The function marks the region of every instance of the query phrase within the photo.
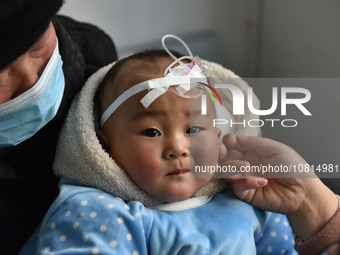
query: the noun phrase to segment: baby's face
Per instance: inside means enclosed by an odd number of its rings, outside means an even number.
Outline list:
[[[145,110],[140,101],[146,92],[139,93],[124,102],[110,118],[104,128],[111,156],[116,162],[131,178],[136,184],[149,194],[166,201],[171,202],[186,199],[193,195],[198,189],[210,181],[212,175],[208,175],[203,178],[193,178],[190,173],[190,169],[197,165],[203,166],[214,165],[218,162],[219,146],[219,130],[212,126],[214,115],[213,109],[206,115],[201,115],[201,98],[189,99],[178,96],[169,89],[166,93],[159,97]],[[190,145],[190,137],[194,143]],[[211,104],[209,108],[214,108]]]

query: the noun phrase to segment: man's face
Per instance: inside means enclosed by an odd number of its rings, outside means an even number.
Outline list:
[[[56,33],[51,22],[49,27],[33,46],[26,52],[8,65],[4,68],[0,70],[0,104],[4,103],[18,96],[29,89],[38,81],[46,66],[56,46]]]

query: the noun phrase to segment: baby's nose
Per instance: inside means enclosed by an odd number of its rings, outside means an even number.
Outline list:
[[[165,157],[168,159],[176,159],[182,157],[186,157],[190,155],[190,138],[183,136],[175,136],[173,137],[169,137],[165,151]]]

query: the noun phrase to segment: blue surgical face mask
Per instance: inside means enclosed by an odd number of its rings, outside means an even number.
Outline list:
[[[36,84],[24,93],[13,99],[0,105],[0,148],[14,146],[30,138],[50,121],[54,118],[61,103],[65,85],[65,80],[62,68],[62,61],[60,56],[57,43],[56,47],[43,73]]]

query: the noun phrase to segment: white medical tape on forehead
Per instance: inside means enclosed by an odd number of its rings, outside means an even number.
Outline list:
[[[178,95],[184,97],[189,98],[191,97],[184,94],[190,90],[190,78],[200,78],[202,82],[206,83],[208,82],[200,67],[196,65],[190,49],[182,39],[174,35],[167,35],[162,38],[162,43],[163,47],[167,52],[175,61],[170,64],[165,70],[164,77],[153,79],[136,84],[121,94],[104,112],[100,119],[100,125],[103,126],[107,120],[117,109],[121,104],[134,95],[145,90],[150,90],[140,101],[145,108],[148,108],[152,102],[167,91],[170,86],[178,85],[176,89]],[[178,40],[184,45],[190,56],[184,56],[180,58],[176,58],[166,46],[164,40],[169,37],[171,37]],[[181,61],[185,59],[190,59],[188,64]],[[179,64],[173,68],[172,68],[175,64]]]
[[[145,108],[148,108],[151,103],[161,95],[165,93],[169,87],[175,85],[182,84],[184,85],[179,85],[180,89],[177,89],[180,95],[187,92],[190,88],[190,76],[166,76],[168,77],[163,77],[150,80],[139,83],[133,86],[121,94],[105,111],[100,118],[100,122],[101,128],[107,120],[117,109],[120,105],[128,99],[136,94],[145,90],[151,90],[142,98],[141,102]]]

